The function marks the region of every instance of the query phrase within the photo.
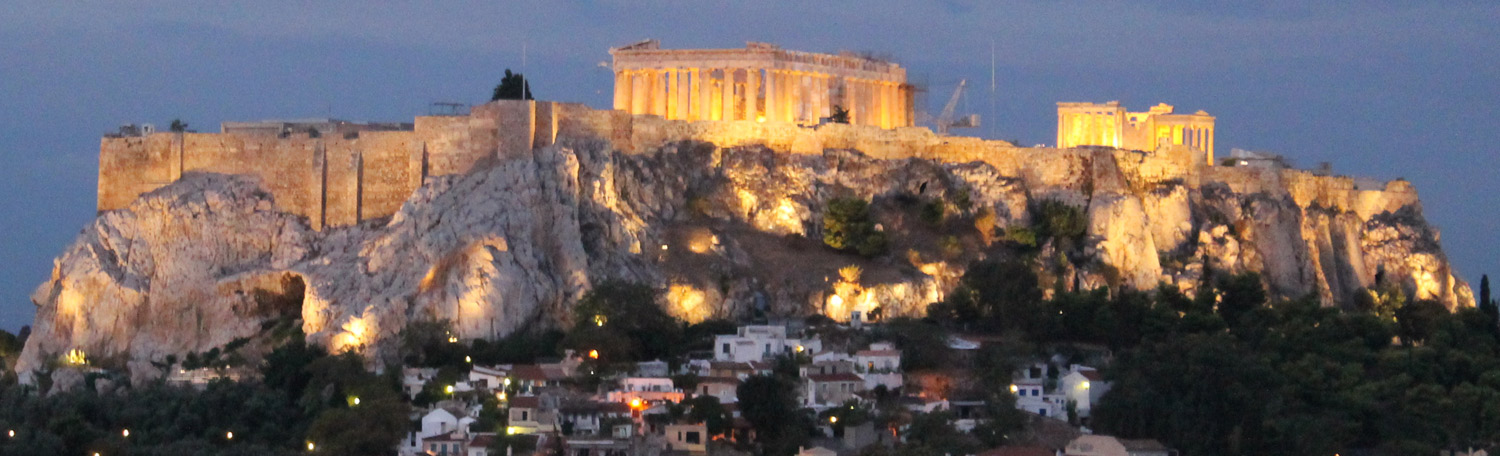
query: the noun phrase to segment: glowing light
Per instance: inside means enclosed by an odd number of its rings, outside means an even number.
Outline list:
[[[666,244],[661,245],[661,251],[665,251],[669,250],[669,246]]]
[[[502,391],[495,394],[498,401],[505,401],[509,398],[508,397],[507,393]]]
[[[127,438],[130,436],[130,432],[128,429],[123,429],[121,432],[122,436]]]
[[[595,325],[601,327],[607,322],[607,317],[601,314],[602,315],[595,315],[592,320],[597,324]]]
[[[15,437],[16,433],[14,430],[8,430],[8,437],[13,438]]]
[[[454,390],[454,386],[450,385],[449,385],[445,387],[445,392],[448,394],[453,394]]]
[[[766,117],[762,115],[761,116],[757,116],[756,121],[760,123],[764,123],[766,121]]]
[[[708,297],[705,292],[689,284],[675,283],[670,285],[666,297],[670,305],[667,310],[673,317],[692,323],[700,322],[708,318],[710,310],[706,304]]]
[[[828,303],[829,307],[833,308],[837,308],[843,305],[843,299],[841,296],[834,294],[836,295],[831,295],[828,299]]]
[[[638,409],[642,407],[642,402],[640,398],[634,398],[630,400],[630,407],[634,409]]]
[[[506,428],[506,432],[508,435],[512,435],[520,433],[521,429],[517,427],[513,426],[511,426]]]
[[[1011,384],[1009,388],[1012,393],[1014,394],[1018,392],[1019,390],[1018,386],[1014,384]]]
[[[308,451],[314,451],[316,447],[314,443],[309,441],[306,446]]]
[[[83,365],[87,363],[86,353],[78,349],[73,349],[65,354],[64,359],[65,362],[70,365]]]
[[[795,347],[796,352],[800,353],[804,351],[805,349],[805,347],[801,345],[799,345]]]
[[[234,438],[234,434],[232,431],[228,431],[227,433],[226,431],[226,438],[227,440],[231,440]]]
[[[465,362],[468,363],[472,363],[472,359],[471,356],[465,356]]]
[[[455,336],[450,336],[448,340],[451,343],[456,343],[458,342],[458,338]]]
[[[1089,389],[1091,385],[1089,381],[1083,381],[1080,386],[1083,389]]]
[[[829,418],[829,422],[832,424],[837,422],[838,421],[838,417],[836,416],[830,416]]]
[[[355,396],[352,400],[352,404],[356,406],[360,405],[361,401],[360,398],[356,397]]]
[[[598,359],[599,357],[599,352],[596,350],[590,350],[588,354],[591,359]]]
[[[510,378],[509,379],[508,377],[504,379],[503,383],[507,386],[511,385],[512,382]]]

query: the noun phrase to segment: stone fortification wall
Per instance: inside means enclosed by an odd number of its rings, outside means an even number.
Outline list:
[[[304,133],[287,136],[198,133],[159,133],[144,137],[108,137],[101,140],[98,209],[104,211],[125,207],[139,195],[180,179],[184,173],[203,172],[257,176],[282,210],[307,218],[314,228],[349,225],[394,214],[427,177],[465,173],[483,160],[513,156],[566,139],[606,141],[611,148],[629,153],[646,153],[680,141],[703,141],[722,147],[758,145],[783,153],[820,155],[826,150],[849,149],[880,159],[922,158],[944,163],[985,162],[1008,175],[1021,177],[1037,195],[1083,204],[1095,184],[1089,149],[1020,148],[1008,142],[938,135],[921,127],[889,128],[831,123],[808,128],[788,122],[670,120],[615,110],[595,110],[580,104],[525,101],[497,101],[474,107],[467,116],[418,116],[411,131],[362,131],[358,135],[311,137]],[[1363,218],[1418,202],[1415,191],[1404,181],[1391,182],[1383,188],[1366,190],[1347,177],[1317,176],[1307,172],[1249,167],[1213,167],[1192,149],[1167,147],[1152,153],[1114,149],[1114,164],[1126,180],[1118,184],[1140,192],[1173,182],[1196,188],[1205,183],[1221,183],[1238,193],[1288,194],[1301,206],[1318,206],[1357,213]]]

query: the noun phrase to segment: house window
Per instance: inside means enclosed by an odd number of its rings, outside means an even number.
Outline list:
[[[1041,416],[1047,416],[1047,410],[1045,409],[1039,408],[1038,410],[1038,414]]]
[[[525,410],[521,410],[521,421],[529,421],[529,411]]]
[[[726,343],[722,345],[722,353],[725,354],[730,354],[731,352],[731,344],[727,343]]]
[[[684,441],[689,444],[697,444],[701,443],[700,433],[695,431],[691,431],[686,433],[686,437]]]

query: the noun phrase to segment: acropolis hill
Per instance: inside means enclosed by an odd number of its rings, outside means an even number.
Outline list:
[[[1021,147],[1007,142],[941,135],[915,125],[904,68],[855,56],[794,52],[755,42],[743,49],[669,51],[650,41],[615,49],[614,110],[569,103],[505,100],[475,106],[465,115],[418,117],[408,125],[323,122],[224,123],[223,132],[107,136],[101,141],[98,217],[59,258],[51,278],[32,296],[40,310],[19,370],[28,371],[74,348],[100,359],[115,359],[140,379],[155,375],[149,363],[175,353],[201,351],[258,334],[267,322],[294,315],[312,342],[363,351],[376,360],[393,352],[396,335],[409,320],[449,318],[461,338],[499,337],[527,324],[566,322],[572,305],[590,285],[609,278],[646,282],[665,290],[663,306],[685,320],[743,316],[753,311],[786,316],[820,313],[839,319],[923,314],[927,304],[943,299],[971,261],[1008,253],[996,233],[1032,225],[1038,203],[1055,200],[1080,209],[1088,221],[1082,246],[1040,245],[1035,264],[1048,288],[1153,290],[1161,284],[1191,291],[1212,272],[1260,272],[1273,297],[1319,296],[1326,305],[1348,305],[1380,279],[1398,284],[1411,299],[1434,299],[1450,307],[1473,305],[1469,287],[1454,276],[1409,182],[1379,182],[1275,166],[1214,166],[1214,118],[1203,112],[1180,114],[1166,104],[1131,114],[1117,103],[1060,103],[1058,148]],[[866,199],[891,242],[888,253],[871,258],[832,251],[819,243],[827,202],[840,195]],[[941,224],[922,223],[915,207],[939,203],[949,215]],[[823,122],[837,106],[850,110],[850,124]],[[850,264],[864,271],[852,280],[837,271]]]

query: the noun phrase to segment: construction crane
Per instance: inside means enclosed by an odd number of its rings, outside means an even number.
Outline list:
[[[955,119],[954,117],[958,102],[964,91],[966,84],[966,79],[960,81],[940,115],[935,121],[939,135],[947,135],[950,129],[955,128],[973,128],[980,126],[980,119],[978,114],[971,114]]]

